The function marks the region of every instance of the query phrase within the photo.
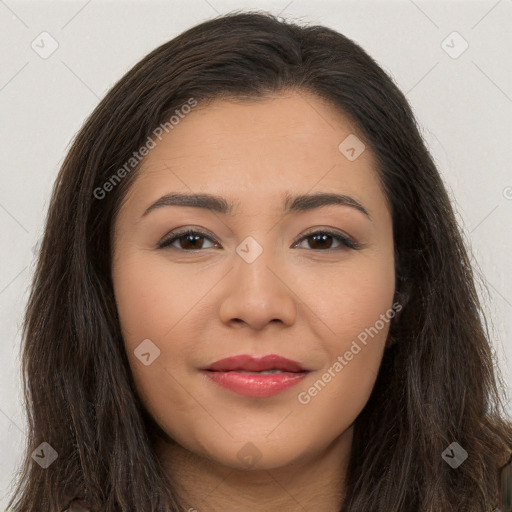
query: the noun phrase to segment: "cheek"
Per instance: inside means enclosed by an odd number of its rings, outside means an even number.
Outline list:
[[[330,335],[324,335],[323,350],[328,354],[328,360],[324,366],[307,385],[298,390],[296,412],[302,428],[313,432],[321,430],[326,439],[333,438],[350,427],[365,406],[373,390],[380,366],[390,323],[395,314],[392,305],[394,289],[394,275],[388,276],[377,273],[361,275],[355,273],[345,281],[345,288],[330,294],[330,300],[321,303],[323,310],[319,315],[329,327]]]
[[[338,273],[329,281],[331,285],[328,292],[321,293],[318,288],[308,299],[317,317],[322,320],[317,336],[323,340],[322,348],[328,356],[324,371],[319,375],[314,388],[302,389],[306,394],[302,403],[316,402],[315,409],[323,404],[323,413],[318,410],[318,414],[332,414],[332,410],[324,405],[329,402],[343,404],[347,411],[351,409],[358,413],[366,403],[377,377],[391,322],[395,315],[393,304],[395,278],[393,257],[383,254],[368,261]]]
[[[192,284],[190,273],[171,271],[171,267],[165,259],[150,258],[148,253],[144,251],[130,253],[126,251],[121,259],[117,260],[113,272],[114,289],[122,334],[130,366],[140,397],[156,417],[158,408],[151,407],[150,403],[157,404],[162,397],[162,389],[179,391],[180,385],[173,376],[179,363],[190,359],[190,355],[193,351],[194,332],[187,320],[187,315],[193,314],[191,310],[205,292],[201,288]],[[137,355],[145,352],[138,349],[143,346],[148,346],[150,364],[145,365]],[[173,406],[179,408],[179,394],[174,394]],[[159,354],[154,359],[153,354]]]
[[[381,252],[366,259],[355,260],[348,265],[335,270],[328,274],[324,275],[322,280],[316,278],[310,281],[307,301],[314,313],[323,321],[325,329],[325,336],[318,336],[328,341],[330,352],[348,349],[347,344],[378,322],[378,330],[383,331],[381,336],[374,336],[379,339],[386,336],[389,322],[381,326],[381,315],[386,314],[392,306],[395,289],[395,281],[394,262],[392,254]],[[329,283],[324,287],[318,287],[318,282]]]
[[[133,348],[132,344],[140,343],[145,338],[161,339],[172,330],[174,326],[187,312],[187,306],[194,298],[197,302],[197,291],[184,276],[185,272],[170,272],[169,265],[165,260],[151,259],[142,252],[118,262],[113,273],[115,295],[121,324],[127,348]]]

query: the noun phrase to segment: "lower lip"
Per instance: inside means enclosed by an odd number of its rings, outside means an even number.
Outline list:
[[[273,396],[284,390],[297,384],[304,379],[308,372],[304,372],[296,373],[286,372],[275,374],[242,373],[234,371],[223,372],[219,371],[202,370],[202,373],[221,386],[244,396],[262,398]]]

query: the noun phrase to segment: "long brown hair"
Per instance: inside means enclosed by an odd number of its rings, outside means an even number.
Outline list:
[[[484,511],[498,503],[498,471],[512,449],[512,429],[505,419],[504,388],[490,345],[490,337],[475,286],[475,276],[444,185],[420,134],[408,101],[392,80],[362,48],[340,33],[322,26],[300,26],[261,12],[234,12],[197,25],[153,51],[133,67],[110,91],[83,125],[62,165],[54,187],[24,323],[22,365],[28,422],[27,453],[11,505],[13,511],[60,510],[77,495],[97,511],[184,511],[173,490],[172,475],[165,475],[152,448],[151,433],[153,426],[136,393],[123,344],[111,279],[112,226],[120,205],[140,165],[117,172],[171,115],[192,99],[200,104],[219,98],[262,98],[285,91],[312,92],[353,120],[377,158],[379,177],[392,209],[396,264],[396,292],[403,309],[391,326],[389,341],[372,395],[356,421],[343,512],[440,511]],[[57,460],[44,470],[30,455],[44,441],[58,453]],[[440,455],[455,441],[468,452],[468,458],[455,470]]]

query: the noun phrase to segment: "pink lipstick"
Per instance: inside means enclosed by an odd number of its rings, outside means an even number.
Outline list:
[[[244,396],[261,398],[273,396],[286,389],[297,384],[303,380],[310,370],[302,367],[298,362],[273,354],[265,356],[239,355],[219,360],[209,366],[202,369],[202,373],[221,386]]]

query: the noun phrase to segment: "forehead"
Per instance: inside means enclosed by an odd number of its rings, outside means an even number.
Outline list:
[[[252,204],[261,209],[263,200],[282,209],[283,197],[289,193],[334,192],[366,197],[370,201],[386,201],[379,186],[374,157],[369,147],[364,145],[359,129],[348,117],[320,98],[303,92],[295,92],[252,101],[229,99],[215,100],[205,105],[200,104],[163,135],[146,157],[130,190],[127,199],[155,200],[162,194],[177,190],[190,193],[211,192],[231,198],[235,213]],[[349,147],[355,148],[356,158],[346,152]]]

